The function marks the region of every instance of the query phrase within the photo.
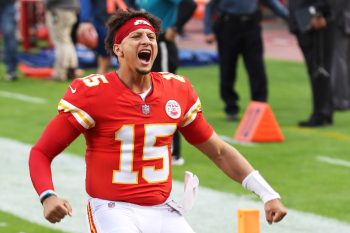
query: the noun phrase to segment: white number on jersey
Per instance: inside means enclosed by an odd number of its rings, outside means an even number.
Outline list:
[[[81,79],[84,83],[86,86],[91,87],[99,85],[101,82],[106,83],[108,83],[108,81],[104,75],[96,74],[91,74],[91,75],[81,78]]]
[[[163,182],[168,179],[170,170],[169,165],[168,145],[160,146],[154,146],[158,137],[165,137],[173,135],[176,129],[176,124],[146,124],[144,127],[145,134],[144,139],[143,156],[143,160],[155,160],[162,159],[163,165],[161,169],[156,169],[155,166],[146,166],[142,168],[141,174],[133,170],[134,150],[135,136],[135,125],[125,125],[116,132],[116,140],[121,141],[120,156],[120,164],[119,169],[113,171],[113,183],[124,184],[137,184],[138,182],[139,175],[149,183],[154,183]]]

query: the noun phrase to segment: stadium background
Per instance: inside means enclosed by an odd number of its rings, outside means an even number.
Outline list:
[[[310,111],[310,91],[305,69],[294,39],[288,33],[284,25],[279,22],[266,20],[264,24],[265,32],[266,66],[269,79],[270,96],[269,102],[285,137],[285,141],[281,143],[234,144],[280,193],[290,213],[281,225],[269,227],[261,218],[262,232],[306,232],[335,233],[350,232],[350,198],[349,171],[350,167],[349,150],[350,135],[349,126],[350,112],[340,112],[335,115],[335,123],[333,127],[312,129],[301,129],[295,126],[297,121],[305,118]],[[53,225],[45,224],[41,212],[41,206],[33,189],[26,192],[25,185],[31,184],[27,174],[26,159],[28,155],[29,145],[34,143],[47,123],[56,113],[57,103],[67,88],[68,84],[39,79],[32,79],[22,76],[18,82],[10,84],[0,79],[0,191],[0,232],[9,233],[16,232],[58,232],[57,229],[65,229],[64,223]],[[198,175],[203,193],[209,198],[204,200],[199,196],[198,203],[188,217],[190,221],[199,232],[235,232],[236,212],[238,207],[262,208],[257,198],[246,191],[238,184],[232,182],[222,174],[207,158],[183,141],[183,155],[186,161],[184,166],[174,168],[175,187],[180,187],[184,171],[189,170]],[[178,73],[189,77],[201,99],[206,117],[220,135],[232,138],[239,123],[229,123],[225,119],[218,93],[217,66],[215,65],[195,67],[182,67]],[[195,49],[201,45],[198,23],[192,22],[188,27],[188,38],[179,39],[180,48]],[[237,86],[241,97],[242,114],[249,101],[249,94],[245,69],[239,64],[239,78]],[[81,138],[67,149],[73,159],[83,157],[83,139]],[[74,199],[84,199],[85,195],[72,197],[64,187],[57,191],[62,195]],[[300,219],[314,217],[307,223],[303,223]],[[70,182],[63,179],[62,183],[74,185],[74,179]],[[4,66],[0,64],[0,73],[4,74]],[[66,171],[57,174],[61,179]],[[215,47],[204,47],[209,50],[215,50]],[[75,210],[77,215],[84,210]],[[206,230],[200,229],[201,225],[206,226]],[[299,218],[294,214],[305,214]],[[92,68],[85,73],[94,72]]]

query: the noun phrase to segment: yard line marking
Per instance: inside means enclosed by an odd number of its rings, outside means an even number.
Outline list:
[[[295,132],[303,135],[320,137],[323,138],[327,138],[334,139],[338,141],[345,141],[349,142],[350,141],[350,137],[349,135],[333,131],[322,132],[320,131],[315,131],[314,129],[310,129],[297,127],[285,127],[284,129],[295,133]]]
[[[53,228],[72,233],[82,233],[87,232],[86,213],[86,206],[88,197],[85,191],[85,163],[84,158],[63,153],[54,160],[52,165],[54,177],[55,189],[58,194],[71,202],[73,209],[73,217],[65,219],[58,224],[51,224],[43,218],[42,206],[34,189],[29,178],[28,163],[28,158],[31,145],[26,144],[13,140],[0,137],[0,175],[1,179],[0,186],[0,209],[33,222]],[[270,225],[266,222],[264,214],[263,203],[259,201],[253,201],[250,195],[244,196],[221,192],[200,186],[196,202],[194,208],[186,214],[186,218],[193,228],[195,232],[208,233],[216,232],[225,233],[235,232],[233,229],[237,229],[237,208],[259,208],[260,214],[261,233],[308,233],[312,232],[323,233],[335,232],[338,233],[350,233],[350,224],[333,219],[309,213],[289,209],[287,217],[281,222],[277,224]],[[183,182],[173,181],[173,191],[171,195],[176,201],[181,201],[183,197]]]
[[[229,144],[233,145],[237,145],[237,144],[239,145],[251,147],[249,146],[254,146],[257,144],[248,142],[242,142],[234,139],[228,136],[224,135],[219,135],[220,138]]]
[[[7,227],[9,225],[5,222],[0,222],[0,227]]]
[[[0,97],[2,97],[14,99],[26,102],[34,103],[38,104],[42,104],[48,102],[45,99],[37,97],[34,97],[18,93],[11,92],[5,91],[0,91]]]
[[[346,167],[350,168],[350,161],[339,159],[337,159],[325,156],[318,156],[315,158],[319,161],[334,165]]]

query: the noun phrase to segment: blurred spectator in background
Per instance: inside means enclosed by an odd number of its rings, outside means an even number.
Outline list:
[[[17,80],[17,75],[16,73],[18,61],[17,60],[17,45],[16,32],[17,26],[15,17],[16,15],[15,0],[0,0],[0,27],[3,37],[4,60],[6,67],[6,71],[5,80],[9,81],[13,81]]]
[[[268,95],[267,79],[263,59],[263,46],[260,21],[262,17],[259,0],[244,1],[240,0],[212,0],[206,5],[204,19],[204,27],[205,39],[207,43],[213,43],[216,39],[218,46],[220,77],[220,95],[225,104],[225,111],[227,120],[234,121],[239,120],[239,106],[238,104],[239,96],[234,87],[236,80],[236,75],[238,56],[241,54],[248,73],[250,86],[251,99],[257,101],[266,102]],[[277,0],[265,0],[267,6],[277,15],[286,20],[288,16],[288,10]]]
[[[73,27],[77,20],[77,13],[79,10],[79,0],[45,0],[46,14],[46,23],[49,30],[49,34],[54,46],[55,54],[54,71],[52,79],[62,81],[73,79],[75,75],[75,71],[78,66],[78,60],[77,55],[73,41],[71,35]]]
[[[332,33],[333,37],[333,52],[331,70],[332,100],[333,104],[335,110],[340,110],[342,111],[350,109],[350,41],[350,0],[331,0],[330,3],[332,9],[332,13],[335,21]]]
[[[124,1],[106,0],[80,0],[81,9],[80,10],[80,23],[77,30],[77,35],[82,31],[97,33],[98,39],[97,47],[94,49],[97,55],[97,63],[98,67],[96,72],[100,74],[107,72],[110,66],[110,57],[105,49],[104,40],[107,34],[107,30],[105,24],[110,15],[118,8],[121,8],[122,10],[126,10],[126,5]]]
[[[188,22],[195,12],[195,11],[197,7],[197,3],[193,0],[181,0],[180,5],[179,3],[178,10],[177,19],[175,23],[172,27],[173,28],[174,28],[178,35],[182,36],[186,35],[184,33],[184,25]]]
[[[182,29],[185,24],[192,16],[196,8],[196,3],[192,0],[135,0],[134,3],[136,8],[145,10],[161,19],[162,23],[162,31],[158,38],[158,47],[159,51],[151,71],[158,72],[168,72],[176,74],[177,69],[179,65],[178,50],[175,40],[178,32]],[[173,156],[172,161],[172,165],[180,165],[184,164],[184,160],[181,156],[181,148],[180,135],[178,131],[176,131],[173,138],[172,153]],[[181,11],[178,10],[181,5]]]
[[[296,35],[300,47],[304,56],[311,85],[313,106],[311,116],[305,121],[298,122],[300,127],[316,127],[329,125],[333,123],[333,113],[330,72],[332,44],[332,37],[330,27],[331,21],[330,8],[327,0],[292,0],[288,4],[290,14],[289,23],[290,31]]]

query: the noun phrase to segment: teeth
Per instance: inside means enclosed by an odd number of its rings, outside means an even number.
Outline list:
[[[141,50],[140,53],[142,52],[143,53],[151,53],[151,51],[149,50]]]

